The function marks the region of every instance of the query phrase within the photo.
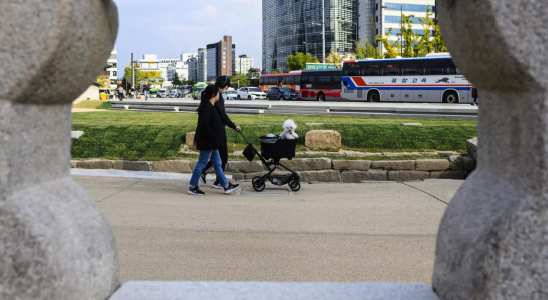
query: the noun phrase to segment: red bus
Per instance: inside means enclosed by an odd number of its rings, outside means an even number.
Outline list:
[[[311,100],[323,102],[324,101],[338,101],[343,100],[341,97],[342,89],[341,76],[342,74],[341,69],[329,69],[325,70],[304,70],[301,74],[301,87],[300,92],[302,100]]]
[[[260,83],[259,87],[263,92],[267,93],[270,88],[275,87],[287,87],[291,89],[291,90],[300,94],[301,74],[302,71],[291,71],[293,72],[282,74],[268,74],[260,76]]]

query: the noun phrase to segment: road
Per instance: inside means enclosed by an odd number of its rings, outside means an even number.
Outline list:
[[[333,184],[303,185],[302,191],[293,196],[284,193],[272,196],[242,195],[223,195],[209,187],[204,187],[207,197],[194,197],[186,194],[187,184],[180,181],[80,176],[74,176],[96,199],[113,227],[118,242],[123,280],[230,281],[333,281],[344,282],[367,281],[393,281],[430,283],[433,268],[436,232],[447,203],[462,183],[458,181],[433,181],[410,183],[409,186],[397,183],[367,184]]]

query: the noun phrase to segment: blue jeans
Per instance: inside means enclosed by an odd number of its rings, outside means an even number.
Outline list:
[[[222,167],[222,162],[218,150],[206,150],[204,151],[200,151],[199,155],[199,159],[197,164],[194,170],[190,183],[191,187],[195,187],[199,185],[199,180],[203,170],[206,166],[211,157],[211,159],[220,185],[224,187],[228,184],[228,182],[224,174]]]

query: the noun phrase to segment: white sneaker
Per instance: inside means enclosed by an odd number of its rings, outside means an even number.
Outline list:
[[[212,187],[216,189],[224,189],[224,187],[220,185],[221,184],[217,181],[215,181]]]
[[[238,184],[234,185],[234,184],[229,183],[229,186],[225,188],[224,187],[225,193],[225,194],[229,194],[234,191],[238,189],[241,186]]]

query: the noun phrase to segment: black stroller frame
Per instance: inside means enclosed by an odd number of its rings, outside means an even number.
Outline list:
[[[273,144],[269,144],[261,142],[261,153],[259,153],[240,130],[240,133],[247,143],[249,151],[253,151],[253,154],[258,156],[261,161],[267,168],[269,172],[262,176],[255,177],[252,181],[253,189],[258,192],[264,191],[266,187],[266,182],[269,181],[274,185],[279,186],[288,185],[292,191],[297,192],[301,189],[300,176],[298,173],[281,163],[280,160],[284,158],[291,160],[295,157],[296,140],[279,140]],[[279,169],[284,169],[291,174],[274,174],[274,172]]]

